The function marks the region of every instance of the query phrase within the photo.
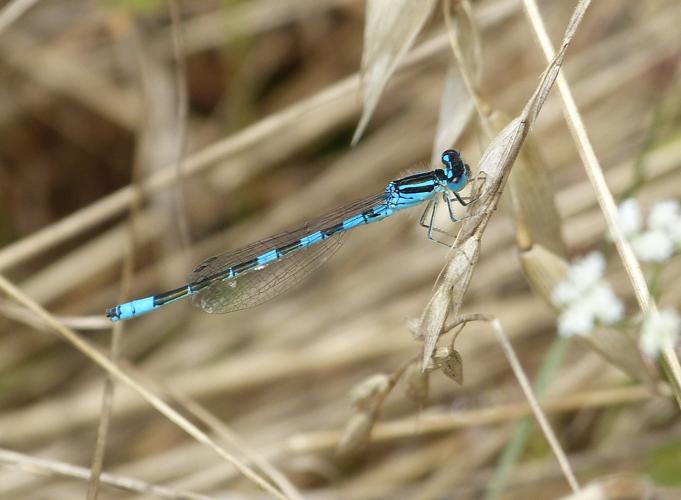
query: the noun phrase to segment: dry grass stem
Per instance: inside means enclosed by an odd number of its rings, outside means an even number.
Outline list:
[[[15,468],[20,468],[35,474],[50,475],[68,477],[86,481],[90,479],[92,472],[88,469],[59,461],[43,459],[9,450],[0,450],[0,461],[6,465]],[[198,500],[206,500],[213,497],[147,483],[134,478],[103,473],[99,477],[99,481],[104,485],[133,493],[153,495],[160,498]]]
[[[0,35],[12,24],[35,4],[36,4],[38,0],[10,0],[0,11]]]
[[[541,428],[543,433],[559,463],[564,474],[573,491],[579,490],[580,488],[573,471],[565,454],[542,409],[534,395],[531,385],[525,374],[512,346],[508,339],[501,324],[497,318],[490,323],[503,350],[505,355],[511,366],[515,375],[532,410],[534,416]]]
[[[176,160],[174,164],[175,177],[173,194],[174,198],[173,207],[182,246],[187,248],[191,244],[190,231],[188,225],[184,189],[184,184],[182,180],[182,162],[185,154],[187,119],[188,113],[187,90],[185,53],[186,53],[183,33],[178,4],[176,0],[168,0],[168,8],[171,20],[172,45],[175,65],[174,80],[176,88],[175,105],[177,115],[174,121],[176,128],[174,132],[176,147]]]
[[[529,403],[518,403],[476,410],[438,413],[431,412],[401,420],[377,422],[374,426],[371,437],[372,441],[377,443],[450,432],[457,429],[506,423],[527,416],[533,415],[533,410]],[[649,400],[655,396],[647,386],[632,386],[621,388],[587,392],[580,394],[567,395],[555,400],[546,399],[541,401],[541,411],[545,413],[568,413],[581,408],[593,408],[615,406]],[[284,444],[284,448],[291,452],[300,454],[335,449],[342,432],[335,430],[291,436]]]

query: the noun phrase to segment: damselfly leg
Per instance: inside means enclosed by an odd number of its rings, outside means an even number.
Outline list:
[[[434,225],[434,220],[437,209],[439,205],[439,198],[435,197],[429,201],[425,209],[420,218],[419,223],[422,227],[428,229],[427,234],[428,239],[448,247],[451,247],[451,243],[448,243],[435,238],[433,233],[438,233],[443,234],[451,238],[455,238],[457,236],[439,228]],[[442,198],[447,206],[449,218],[453,222],[457,222],[461,219],[457,218],[452,207],[452,201],[446,193],[442,193]],[[464,206],[467,204],[461,200],[455,192],[456,200]]]

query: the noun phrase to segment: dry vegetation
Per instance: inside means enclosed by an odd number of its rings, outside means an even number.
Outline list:
[[[5,498],[444,498],[625,498],[680,498],[681,484],[678,359],[672,348],[657,363],[642,359],[631,337],[618,329],[584,341],[558,338],[555,310],[544,300],[572,257],[600,248],[609,258],[607,278],[626,302],[629,332],[635,332],[641,309],[680,305],[678,258],[657,273],[651,300],[636,262],[618,259],[628,248],[604,236],[612,227],[610,194],[597,184],[601,167],[615,199],[634,194],[644,204],[678,196],[681,179],[681,4],[677,1],[600,0],[589,7],[564,57],[564,74],[585,123],[566,125],[556,87],[544,106],[538,84],[550,89],[554,79],[530,21],[531,1],[488,0],[445,6],[433,0],[315,0],[189,1],[174,0],[39,1],[11,0],[0,11],[0,243],[0,497]],[[382,190],[387,182],[455,145],[474,169],[485,171],[483,194],[454,251],[429,242],[417,222],[418,210],[347,234],[343,248],[302,286],[259,307],[226,315],[208,315],[185,302],[112,327],[102,311],[118,302],[179,286],[202,258],[263,238],[343,203]],[[577,2],[550,0],[539,4],[551,39],[558,49]],[[600,166],[589,161],[588,147],[574,140],[569,129],[587,132]],[[534,386],[544,413],[532,411],[522,369]],[[450,327],[467,318],[453,349]],[[526,144],[506,181],[521,141]]]

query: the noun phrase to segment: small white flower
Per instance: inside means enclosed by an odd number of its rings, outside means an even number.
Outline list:
[[[621,229],[625,236],[631,236],[640,232],[643,226],[640,207],[637,200],[633,198],[629,198],[621,203],[618,208],[618,222]]]
[[[652,208],[648,220],[648,224],[651,229],[663,231],[667,235],[674,245],[681,245],[681,206],[677,200],[665,200],[655,204]]]
[[[652,229],[659,229],[663,230],[673,224],[678,222],[681,218],[681,207],[676,200],[664,200],[654,204],[651,209],[648,219],[648,226]]]
[[[560,315],[558,319],[558,331],[561,336],[568,337],[578,335],[587,336],[593,330],[595,323],[595,319],[592,311],[585,302],[579,301],[570,307],[564,310]]]
[[[574,263],[571,267],[565,280],[557,284],[552,293],[552,300],[558,306],[565,306],[581,298],[588,289],[601,279],[605,268],[605,260],[601,253],[593,252],[592,253]]]
[[[587,288],[598,281],[603,275],[606,264],[605,259],[601,253],[597,252],[592,252],[585,257],[577,261],[571,266],[570,273],[570,280],[577,285],[583,285],[583,288]]]
[[[668,259],[672,256],[674,249],[674,244],[664,231],[660,230],[650,230],[635,236],[631,241],[632,248],[637,257],[643,261],[650,262],[662,262]]]
[[[552,291],[552,300],[555,305],[559,307],[563,307],[578,300],[582,294],[582,290],[575,286],[569,279],[558,283]]]
[[[620,320],[624,313],[624,307],[607,283],[602,278],[605,267],[605,258],[599,253],[594,252],[572,265],[566,279],[556,285],[552,293],[552,298],[555,304],[563,309],[558,320],[559,334],[563,336],[581,335],[586,336],[592,331],[597,321],[604,324],[611,324]]]
[[[589,288],[599,281],[603,274],[605,267],[605,260],[601,253],[594,252],[581,259],[573,263],[565,280],[558,283],[552,292],[552,299],[555,304],[562,307],[567,305],[580,299]]]
[[[662,350],[666,347],[674,347],[677,343],[681,326],[681,319],[674,309],[666,309],[661,311],[648,314],[643,323],[641,335],[639,340],[642,351],[648,356],[652,358],[657,358]]]
[[[669,259],[675,251],[681,249],[681,204],[675,200],[664,200],[654,204],[651,208],[647,221],[646,230],[644,231],[641,219],[641,212],[637,201],[633,199],[628,199],[618,206],[618,222],[630,243],[635,254],[640,260],[648,262],[662,262]]]
[[[611,287],[606,282],[601,281],[591,289],[585,299],[590,305],[591,309],[598,321],[604,324],[612,324],[621,320],[624,315],[624,305],[615,294]]]

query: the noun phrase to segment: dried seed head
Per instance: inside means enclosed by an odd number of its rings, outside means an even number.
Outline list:
[[[355,407],[361,410],[368,410],[375,409],[384,398],[390,387],[390,379],[388,375],[382,374],[375,374],[366,379],[354,387],[350,393],[350,397]]]
[[[446,358],[441,362],[441,369],[444,374],[459,384],[463,384],[463,362],[461,356],[457,350],[451,350]]]
[[[440,367],[439,366],[449,358],[450,354],[450,347],[437,347],[434,352],[432,358],[436,366]]]
[[[337,454],[344,456],[353,455],[364,449],[369,442],[371,433],[375,420],[375,414],[371,411],[363,411],[353,414],[347,423],[337,447]]]
[[[450,347],[437,347],[430,358],[427,363],[424,367],[422,371],[426,373],[430,373],[441,368],[442,363],[449,355]]]
[[[407,368],[404,376],[406,385],[405,388],[405,394],[410,400],[419,405],[424,404],[428,397],[429,387],[429,374],[421,370],[421,367],[416,363],[412,363]]]
[[[472,275],[472,271],[476,264],[479,256],[480,244],[479,239],[471,237],[454,250],[453,257],[441,276],[436,290],[422,314],[419,329],[420,335],[424,340],[424,348],[422,362],[424,370],[435,349],[438,339],[444,328],[445,322],[448,316],[456,317]]]

